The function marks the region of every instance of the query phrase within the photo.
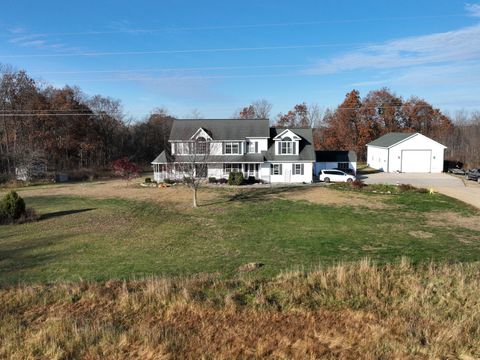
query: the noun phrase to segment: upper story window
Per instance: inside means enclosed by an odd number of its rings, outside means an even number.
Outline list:
[[[299,148],[300,142],[302,138],[298,135],[289,129],[286,129],[272,139],[275,141],[275,154],[280,155],[298,155],[300,149]]]
[[[252,141],[248,142],[248,153],[258,153],[258,142],[256,141]]]
[[[233,142],[235,143],[225,143],[225,154],[240,154],[240,144],[237,142]]]
[[[177,143],[173,143],[172,145],[174,148],[174,153],[181,155],[190,153],[190,148],[189,143],[184,143],[181,142]]]
[[[196,154],[206,154],[207,152],[207,142],[205,138],[203,137],[199,137],[196,139],[195,146]]]
[[[295,154],[295,144],[290,137],[284,137],[279,143],[279,153],[283,155],[294,154]]]

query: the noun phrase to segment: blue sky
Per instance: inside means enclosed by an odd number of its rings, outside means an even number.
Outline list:
[[[364,95],[370,90],[386,86],[405,98],[414,94],[449,112],[464,109],[471,111],[480,109],[480,3],[451,0],[358,1],[304,0],[185,1],[177,0],[149,1],[47,1],[3,0],[0,16],[0,61],[26,70],[34,77],[57,86],[78,85],[89,95],[98,93],[120,99],[127,113],[136,118],[141,118],[156,107],[165,107],[176,116],[186,117],[196,108],[205,117],[230,117],[236,109],[256,99],[264,98],[274,104],[273,113],[285,112],[299,102],[316,103],[322,108],[337,106],[351,89],[356,88]]]

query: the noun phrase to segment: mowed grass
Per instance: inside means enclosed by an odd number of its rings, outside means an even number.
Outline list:
[[[358,260],[367,257],[379,263],[387,263],[406,255],[413,263],[434,261],[467,262],[480,260],[480,231],[447,220],[440,226],[434,225],[431,220],[448,213],[463,218],[478,217],[478,211],[462,203],[439,194],[424,194],[413,192],[391,195],[384,198],[374,194],[367,196],[365,202],[383,202],[385,207],[374,208],[356,205],[325,205],[268,196],[276,189],[256,189],[234,194],[222,189],[217,200],[204,204],[199,209],[182,210],[168,204],[114,198],[106,199],[72,196],[35,196],[31,191],[25,198],[27,205],[37,210],[43,217],[40,222],[0,227],[0,284],[39,282],[89,280],[105,280],[115,278],[138,278],[150,275],[182,276],[200,273],[217,273],[227,278],[236,276],[238,266],[254,261],[265,265],[254,273],[261,277],[271,277],[285,270],[308,269],[323,263]]]

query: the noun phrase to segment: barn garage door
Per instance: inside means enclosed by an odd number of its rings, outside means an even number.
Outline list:
[[[402,150],[402,164],[401,171],[407,173],[427,173],[431,172],[431,150]]]

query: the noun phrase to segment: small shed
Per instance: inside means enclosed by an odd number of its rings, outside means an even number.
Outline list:
[[[367,162],[369,166],[375,169],[386,172],[421,173],[440,173],[443,171],[445,146],[419,133],[401,133],[393,132],[384,135],[377,139],[367,144]]]
[[[336,168],[347,171],[350,170],[356,173],[357,167],[357,154],[353,151],[315,151],[316,161],[314,167],[314,173],[317,177],[321,169],[332,169]]]

